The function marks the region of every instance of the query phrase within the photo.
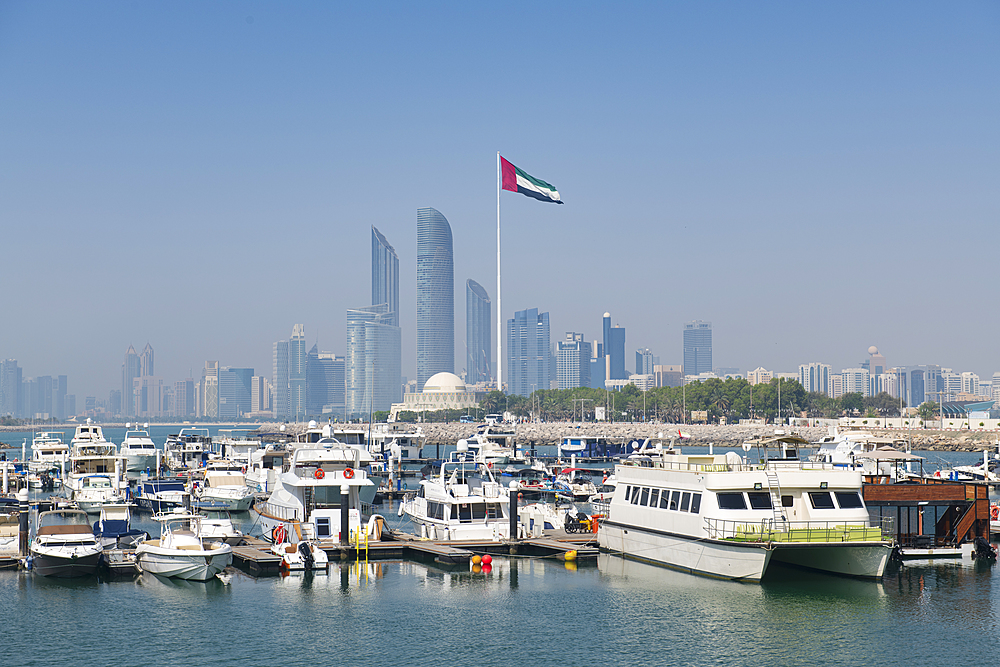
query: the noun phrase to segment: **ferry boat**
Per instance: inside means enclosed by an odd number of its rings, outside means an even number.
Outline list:
[[[891,552],[891,519],[873,526],[861,495],[862,472],[799,459],[798,448],[807,441],[795,436],[782,435],[758,441],[758,462],[748,462],[733,451],[723,455],[684,455],[679,449],[643,448],[615,467],[616,488],[597,539],[602,550],[696,574],[743,581],[760,581],[774,562],[848,576],[880,579]],[[744,451],[748,453],[752,445],[745,443]]]
[[[421,480],[419,491],[407,495],[400,505],[399,514],[408,516],[412,522],[420,526],[420,537],[442,540],[506,539],[510,537],[508,492],[494,477],[491,467],[483,460],[469,454],[469,442],[460,439],[455,450],[430,479]]]

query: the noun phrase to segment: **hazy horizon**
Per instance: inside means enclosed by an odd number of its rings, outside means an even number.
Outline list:
[[[699,4],[539,5],[490,8],[472,4],[344,6],[338,3],[0,3],[0,81],[7,96],[0,110],[5,303],[0,358],[16,358],[26,377],[66,374],[77,403],[121,386],[121,362],[129,344],[156,350],[156,375],[169,382],[200,375],[205,359],[271,376],[271,346],[303,322],[309,347],[345,354],[346,310],[370,301],[370,226],[376,225],[399,253],[403,375],[415,378],[416,210],[431,205],[448,218],[455,239],[456,371],[465,367],[465,279],[474,278],[496,302],[496,153],[558,188],[566,205],[553,207],[510,192],[503,193],[503,314],[534,307],[550,313],[553,342],[572,330],[599,339],[604,311],[627,330],[626,367],[633,370],[635,349],[648,347],[665,364],[680,364],[684,322],[712,321],[714,366],[794,372],[800,363],[823,362],[837,370],[858,365],[876,344],[890,365],[936,364],[989,378],[1000,366],[989,335],[1000,326],[1000,312],[986,302],[998,229],[1000,6],[994,3]]]

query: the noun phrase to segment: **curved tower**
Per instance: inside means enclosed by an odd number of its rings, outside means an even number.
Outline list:
[[[447,219],[434,208],[420,208],[417,212],[417,376],[418,390],[422,388],[429,377],[440,372],[454,372],[454,278],[452,233]]]
[[[487,382],[492,379],[491,348],[491,301],[485,289],[474,280],[468,278],[466,291],[467,319],[467,332],[466,339],[467,351],[466,384],[471,385],[481,382]]]

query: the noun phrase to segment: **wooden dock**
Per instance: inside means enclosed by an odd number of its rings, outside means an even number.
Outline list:
[[[270,552],[268,544],[262,540],[246,536],[240,546],[233,546],[233,562],[236,566],[249,571],[254,574],[278,574],[282,562],[282,558]]]

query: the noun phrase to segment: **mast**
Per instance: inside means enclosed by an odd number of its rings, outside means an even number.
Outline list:
[[[497,155],[497,295],[497,305],[496,309],[497,325],[497,363],[496,374],[498,390],[503,391],[503,360],[502,327],[501,288],[501,246],[500,205],[501,183],[501,157],[498,150]]]

